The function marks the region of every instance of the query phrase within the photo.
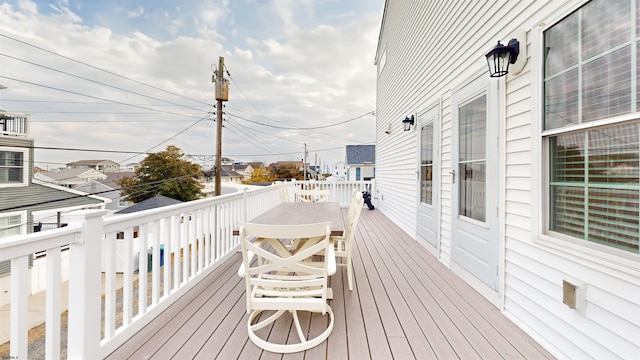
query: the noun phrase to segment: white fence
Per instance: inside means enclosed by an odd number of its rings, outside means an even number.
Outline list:
[[[47,359],[58,359],[60,355],[61,321],[61,247],[68,245],[69,257],[67,356],[71,359],[102,358],[114,350],[205,277],[237,249],[238,239],[232,235],[241,222],[262,214],[280,202],[280,193],[275,185],[237,193],[103,219],[104,210],[92,210],[69,213],[64,219],[69,225],[63,228],[20,236],[5,238],[0,241],[0,261],[11,260],[10,321],[10,358],[28,359],[28,334],[29,256],[40,251],[46,251],[46,353]],[[371,182],[288,182],[291,195],[297,187],[317,187],[330,190],[330,200],[347,206],[353,189],[373,191]],[[122,278],[122,287],[115,285],[118,275]]]

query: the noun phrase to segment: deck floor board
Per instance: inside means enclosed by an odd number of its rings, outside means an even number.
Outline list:
[[[336,274],[330,279],[335,297],[329,302],[335,315],[334,329],[329,339],[322,344],[305,352],[283,355],[262,351],[248,339],[246,305],[244,297],[244,281],[235,274],[241,261],[241,254],[236,254],[110,355],[107,359],[236,359],[403,359],[428,359],[432,358],[461,359],[554,359],[551,355],[513,323],[494,306],[379,211],[368,211],[364,209],[358,226],[353,257],[354,289],[349,291],[345,266],[339,266]],[[262,330],[278,341],[293,341],[297,336],[290,315]],[[302,326],[312,332],[321,331],[328,319],[319,315],[303,315],[300,319]]]

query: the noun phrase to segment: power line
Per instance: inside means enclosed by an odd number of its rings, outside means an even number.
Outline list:
[[[62,89],[51,86],[36,83],[24,80],[8,77],[0,74],[0,78],[4,78],[10,80],[27,84],[31,85],[45,88],[62,92],[70,93],[76,95],[109,102],[122,105],[133,107],[156,112],[163,113],[180,116],[186,116],[183,114],[161,110],[146,107],[127,103],[115,100],[108,99],[86,94],[80,93],[75,91]]]
[[[185,132],[203,120],[204,120],[210,115],[206,115],[208,116],[203,117],[192,124],[183,130],[179,132],[167,139],[163,141],[148,149],[145,152],[137,154],[140,155],[144,153],[148,153],[151,150],[171,140]],[[133,158],[138,155],[135,155],[126,159],[121,161],[123,163]]]
[[[200,111],[192,107],[183,105],[169,101],[136,92],[112,85],[110,85],[100,81],[94,80],[64,71],[40,64],[23,59],[18,58],[13,56],[2,53],[0,55],[19,61],[53,71],[94,83],[115,89],[147,98],[159,101],[176,106],[183,107],[193,110]]]
[[[169,94],[176,96],[195,102],[210,106],[211,104],[194,99],[175,93],[169,91],[155,86],[151,85],[145,83],[116,73],[75,59],[71,58],[43,48],[7,35],[0,33],[0,36],[23,44],[37,49],[54,55],[83,65],[106,73],[153,89]]]
[[[98,195],[115,191],[120,191],[129,189],[133,189],[138,187],[149,186],[156,186],[164,184],[170,182],[180,181],[187,178],[195,176],[201,174],[199,172],[166,179],[164,179],[152,182],[130,186],[131,187],[124,187],[96,192],[94,193],[78,194],[64,198],[37,202],[15,206],[0,208],[0,212],[8,211],[13,210],[29,207],[54,203],[69,200],[89,197],[93,195]],[[13,200],[18,198],[9,198],[8,200]],[[24,196],[20,196],[20,198],[24,198]]]
[[[283,127],[272,125],[262,123],[252,120],[243,117],[238,115],[233,116],[251,123],[263,126],[277,129],[288,130],[309,130],[322,129],[336,126],[344,124],[353,121],[357,120],[365,116],[374,114],[374,110],[366,113],[351,119],[346,120],[341,122],[327,125],[312,127]]]

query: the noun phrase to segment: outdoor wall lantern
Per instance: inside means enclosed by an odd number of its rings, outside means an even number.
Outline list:
[[[414,125],[414,117],[412,114],[411,117],[407,116],[402,122],[403,123],[404,131],[410,131],[412,126]]]
[[[508,74],[509,64],[514,64],[516,61],[520,52],[519,42],[516,38],[512,38],[505,47],[499,40],[495,47],[490,51],[486,55],[489,71],[491,77],[501,77]]]

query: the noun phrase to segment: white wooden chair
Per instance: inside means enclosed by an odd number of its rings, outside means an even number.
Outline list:
[[[287,182],[283,182],[278,185],[279,189],[280,198],[281,202],[288,202],[292,201],[290,199],[288,187],[286,183]]]
[[[335,246],[335,257],[345,259],[339,264],[347,267],[347,273],[349,290],[353,289],[352,253],[354,242],[355,232],[364,203],[363,195],[359,190],[354,190],[350,204],[344,234],[343,236],[332,236],[331,238]]]
[[[242,248],[243,262],[238,272],[245,280],[247,313],[250,314],[247,325],[248,335],[252,342],[262,349],[278,353],[290,353],[306,350],[322,343],[330,334],[334,325],[334,314],[327,302],[328,284],[328,276],[335,274],[336,268],[334,249],[330,239],[330,230],[329,223],[323,223],[303,225],[270,225],[246,223],[240,226],[240,239]],[[300,342],[283,344],[272,343],[261,337],[255,332],[271,324],[287,312],[291,312]],[[298,315],[299,310],[328,315],[328,326],[321,334],[308,340],[306,333],[301,327]],[[292,254],[282,245],[281,239],[304,238],[305,244],[301,249]],[[325,262],[320,266],[307,260],[316,253],[324,254]],[[265,243],[271,245],[272,249],[264,248]],[[265,311],[276,313],[261,315]]]
[[[297,189],[295,193],[295,202],[328,202],[329,198],[329,190],[315,189],[306,190],[304,189]]]

